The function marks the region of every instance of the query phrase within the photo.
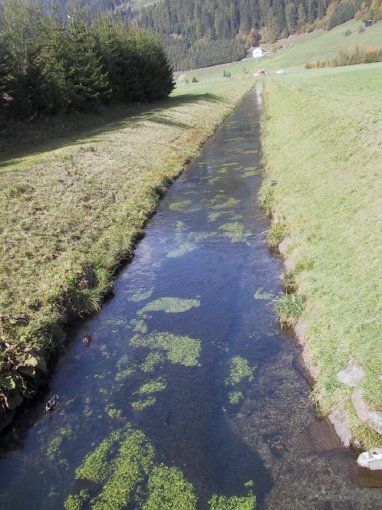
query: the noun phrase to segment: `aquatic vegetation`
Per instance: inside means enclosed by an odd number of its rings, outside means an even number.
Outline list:
[[[254,296],[253,296],[255,300],[268,300],[273,298],[275,296],[271,293],[264,292],[263,288],[261,287],[255,291]]]
[[[141,510],[196,510],[197,499],[192,484],[185,480],[181,470],[175,467],[169,467],[162,465],[154,467],[148,481],[148,495],[147,499],[143,505]]]
[[[245,225],[239,222],[234,222],[232,223],[227,223],[220,226],[219,229],[223,231],[223,235],[228,238],[232,242],[242,242],[245,238],[251,234],[251,232],[245,228]]]
[[[73,434],[72,426],[68,426],[60,428],[56,437],[53,438],[48,445],[46,452],[48,459],[63,468],[68,468],[69,465],[67,461],[61,454],[62,445],[65,438],[70,438]]]
[[[239,391],[228,392],[228,396],[230,404],[235,405],[239,403],[243,398],[243,393],[240,391]]]
[[[226,200],[226,201],[215,204],[215,200],[213,200],[213,204],[211,206],[212,209],[216,210],[225,209],[229,209],[234,207],[238,205],[240,202],[239,200],[232,198],[230,198]]]
[[[253,176],[256,176],[261,174],[261,170],[257,167],[248,167],[243,175],[244,179],[245,178]]]
[[[149,303],[137,313],[140,315],[142,315],[148,312],[153,312],[162,311],[168,313],[180,313],[185,312],[195,307],[200,307],[200,301],[196,299],[188,299],[173,297],[163,297],[153,301]]]
[[[167,384],[163,377],[160,377],[156,379],[148,382],[142,385],[135,393],[136,394],[143,395],[155,393],[160,392],[165,390],[167,386]]]
[[[226,380],[226,385],[233,386],[239,384],[243,379],[247,379],[250,383],[253,379],[253,373],[256,367],[251,367],[246,359],[242,357],[238,356],[234,356],[230,361],[230,365],[229,376]]]
[[[209,500],[210,510],[254,510],[256,506],[256,497],[251,492],[246,496],[240,497],[236,496],[230,497],[215,495]]]
[[[130,324],[132,327],[134,332],[145,334],[148,330],[148,327],[146,323],[142,320],[134,319],[130,322]]]
[[[156,403],[156,398],[157,397],[153,396],[148,397],[148,398],[135,401],[131,403],[131,407],[136,411],[141,411],[149,407],[150,407]]]
[[[82,479],[91,481],[97,483],[102,484],[106,483],[112,472],[111,460],[117,451],[117,447],[122,436],[122,431],[113,431],[107,438],[103,440],[97,448],[86,456],[81,466],[76,469],[76,479]]]
[[[130,377],[135,373],[135,369],[133,367],[129,367],[117,373],[115,377],[115,381],[118,382],[122,381]]]
[[[187,336],[180,336],[165,332],[154,332],[146,336],[135,335],[131,340],[131,345],[137,347],[142,347],[165,351],[168,360],[175,364],[180,364],[184,366],[194,366],[198,365],[198,360],[200,352],[201,344],[200,340],[191,338]]]
[[[149,373],[154,371],[157,367],[161,366],[165,360],[165,357],[162,352],[154,351],[148,354],[144,362],[140,365],[140,369],[144,372],[145,372]]]
[[[150,442],[144,433],[140,431],[134,431],[130,433],[128,432],[122,441],[117,456],[112,463],[112,473],[104,485],[102,491],[93,501],[92,509],[96,510],[119,510],[139,499],[141,486],[152,468],[155,452]]]
[[[176,228],[175,239],[178,245],[178,247],[169,251],[167,256],[170,258],[180,257],[198,248],[198,243],[204,239],[205,239],[214,235],[207,232],[186,232],[186,223],[179,221]]]
[[[170,204],[169,209],[177,211],[180,211],[185,209],[192,203],[191,200],[184,200],[182,201],[181,201]]]
[[[122,418],[123,415],[122,410],[118,409],[117,409],[111,404],[110,404],[106,406],[105,410],[109,417],[116,419],[118,419]]]
[[[88,491],[84,490],[81,490],[79,494],[71,495],[69,495],[69,496],[65,502],[64,505],[65,510],[81,510],[83,507],[83,503],[87,501],[89,499],[89,495]]]
[[[228,214],[224,211],[220,211],[218,212],[210,212],[208,215],[208,221],[211,222],[215,221],[221,217],[222,216],[226,214]]]
[[[132,295],[128,298],[129,301],[134,302],[140,302],[150,298],[154,291],[154,287],[153,287],[149,289],[143,287],[139,287],[141,288],[136,289]]]

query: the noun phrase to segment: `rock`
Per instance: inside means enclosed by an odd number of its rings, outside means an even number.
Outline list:
[[[292,240],[290,237],[286,237],[279,245],[279,252],[283,255],[285,256],[288,248],[292,242]]]
[[[337,376],[338,381],[350,387],[356,387],[361,380],[362,380],[364,376],[364,372],[362,368],[356,366],[351,363],[343,370],[338,373]]]
[[[357,460],[358,465],[367,469],[374,470],[372,471],[378,470],[382,470],[382,448],[374,448],[360,454]]]
[[[91,343],[92,339],[91,335],[88,334],[83,337],[82,342],[85,346],[87,346]]]
[[[352,402],[358,417],[362,421],[372,428],[374,430],[380,434],[382,434],[382,412],[376,411],[370,411],[364,399],[361,391],[356,391],[352,396]]]
[[[348,416],[347,412],[343,409],[339,409],[329,414],[328,418],[330,422],[333,426],[337,435],[341,441],[342,445],[346,447],[350,447],[351,443],[351,435]]]
[[[292,258],[290,257],[289,257],[284,260],[284,266],[286,270],[286,272],[289,272],[293,270],[294,268],[294,262]]]

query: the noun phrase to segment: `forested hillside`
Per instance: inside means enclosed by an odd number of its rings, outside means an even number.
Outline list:
[[[245,47],[256,45],[260,42],[274,42],[278,39],[299,32],[310,31],[318,27],[331,28],[352,18],[361,9],[366,17],[370,15],[369,10],[371,0],[361,3],[362,0],[202,0],[162,0],[140,10],[140,23],[145,27],[161,35],[165,42],[171,60],[175,68],[182,69],[215,63],[222,63],[241,58],[245,52]],[[374,0],[372,5],[380,1]],[[208,41],[214,41],[213,45]]]

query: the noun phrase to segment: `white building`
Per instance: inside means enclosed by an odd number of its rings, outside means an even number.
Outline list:
[[[264,56],[266,52],[263,48],[259,47],[255,47],[253,51],[253,58],[258,58]]]

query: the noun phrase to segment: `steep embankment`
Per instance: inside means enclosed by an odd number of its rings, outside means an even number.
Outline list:
[[[366,446],[382,444],[382,436],[370,428],[365,422],[382,432],[380,415],[368,413],[363,404],[372,412],[382,411],[382,352],[381,348],[382,326],[382,280],[381,276],[382,248],[381,240],[382,230],[382,176],[380,170],[382,135],[381,83],[382,64],[360,66],[304,72],[267,79],[266,86],[263,140],[267,177],[263,187],[261,200],[272,211],[274,222],[269,237],[275,246],[286,239],[281,248],[285,255],[287,268],[286,279],[289,295],[279,303],[279,312],[286,323],[294,323],[298,320],[297,332],[307,343],[306,359],[310,358],[316,368],[314,394],[325,414],[337,411],[336,418],[342,420],[343,429],[350,425],[353,440],[359,440]],[[352,371],[353,377],[349,385],[349,375]]]
[[[134,116],[114,111],[107,111],[104,118],[96,115],[59,119],[75,128],[70,137],[51,136],[55,128],[63,131],[54,120],[44,128],[23,128],[12,138],[13,150],[3,144],[0,168],[0,245],[2,249],[0,268],[0,327],[2,351],[0,355],[0,426],[5,423],[4,410],[14,410],[25,397],[32,394],[46,369],[45,362],[63,338],[61,326],[71,317],[84,315],[97,309],[105,293],[110,290],[114,272],[121,262],[131,256],[135,242],[148,217],[154,212],[158,199],[172,180],[179,174],[187,160],[197,153],[199,148],[253,83],[253,79],[238,76],[231,80],[218,79],[193,86],[184,84],[169,101],[146,109],[137,109]],[[40,138],[45,140],[44,146],[35,142]],[[82,123],[82,131],[74,127]]]

